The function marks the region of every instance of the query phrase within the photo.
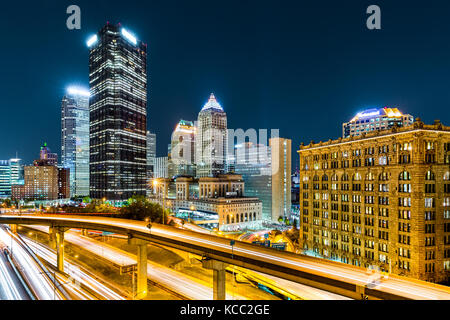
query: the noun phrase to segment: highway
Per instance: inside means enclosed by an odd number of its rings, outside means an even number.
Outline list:
[[[52,275],[36,261],[24,247],[19,238],[14,236],[9,232],[0,227],[0,242],[7,246],[11,255],[20,267],[19,271],[25,283],[27,288],[29,288],[32,296],[39,300],[61,300],[65,299],[60,290],[56,290],[51,279]]]
[[[209,285],[182,273],[155,263],[149,260],[147,270],[148,278],[152,281],[156,282],[169,289],[191,300],[213,300],[213,293],[212,289]],[[65,233],[65,241],[83,248],[84,249],[111,262],[115,265],[128,266],[136,264],[136,256],[130,253],[118,249],[99,241],[78,235],[76,232],[69,231]],[[227,299],[231,300],[233,299],[244,300],[247,298],[228,292]],[[38,226],[26,226],[43,232],[48,233],[48,227]],[[56,256],[54,255],[51,259],[52,263],[56,263]],[[41,255],[41,250],[36,254]],[[45,257],[48,258],[47,254]]]
[[[125,300],[125,297],[117,293],[102,283],[84,269],[69,262],[65,261],[64,263],[65,269],[69,277],[58,274],[57,276],[60,281],[65,287],[69,291],[81,300],[96,300],[98,299],[81,288],[81,284],[85,286],[105,300]],[[45,246],[30,239],[25,238],[24,240],[27,244],[36,254],[44,259],[56,268],[56,254]]]
[[[6,245],[0,241],[0,300],[31,300],[32,298],[27,292],[27,291],[21,280],[20,275],[18,275],[14,269],[14,267],[8,258],[8,253],[5,253]]]
[[[229,240],[210,235],[197,233],[165,226],[153,224],[150,230],[145,222],[99,217],[43,215],[24,215],[20,216],[8,215],[0,215],[0,223],[7,224],[32,224],[62,226],[70,228],[83,228],[106,231],[123,234],[127,234],[133,237],[161,244],[190,252],[245,268],[308,285],[353,298],[363,298],[359,290],[363,289],[368,297],[381,299],[450,300],[450,288],[412,279],[391,275],[373,288],[365,287],[372,281],[365,269],[326,260],[269,249],[237,241],[232,249]]]

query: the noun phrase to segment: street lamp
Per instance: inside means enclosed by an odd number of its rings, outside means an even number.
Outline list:
[[[146,226],[149,230],[149,231],[151,235],[151,232],[152,224],[150,223]]]

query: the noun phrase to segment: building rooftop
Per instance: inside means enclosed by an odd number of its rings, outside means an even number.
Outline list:
[[[335,140],[330,139],[329,141],[316,143],[313,141],[308,145],[301,143],[299,152],[306,151],[312,149],[330,146],[335,145],[351,143],[357,141],[361,141],[369,139],[373,139],[385,136],[403,134],[415,131],[440,131],[450,133],[450,126],[446,126],[441,123],[440,120],[435,120],[434,124],[430,125],[427,125],[422,122],[420,118],[417,118],[415,123],[413,125],[402,127],[395,126],[391,129],[384,130],[380,131],[373,131],[369,133],[363,133],[359,136],[353,136],[346,138],[339,138]]]
[[[201,111],[212,110],[217,111],[224,112],[224,111],[222,107],[217,101],[216,97],[215,96],[212,92],[208,102],[206,103]]]
[[[354,122],[363,119],[368,119],[376,117],[381,117],[386,116],[392,118],[400,118],[404,115],[398,108],[394,108],[384,107],[385,108],[377,109],[375,108],[366,110],[357,114],[350,122]]]

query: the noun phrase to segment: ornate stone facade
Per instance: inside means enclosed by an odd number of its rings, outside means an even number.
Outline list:
[[[360,137],[353,137],[304,146],[300,146],[300,192],[301,218],[300,242],[305,250],[330,259],[364,267],[375,264],[385,271],[434,282],[447,281],[450,271],[450,128],[436,121],[434,125],[424,125],[418,118],[412,126],[364,134]]]

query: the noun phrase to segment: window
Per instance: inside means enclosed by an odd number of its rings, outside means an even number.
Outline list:
[[[425,180],[428,181],[433,181],[435,180],[435,176],[433,172],[432,171],[428,171],[425,176]]]
[[[399,180],[403,181],[407,181],[411,180],[411,177],[409,172],[405,171],[401,173],[400,172],[399,179]]]

